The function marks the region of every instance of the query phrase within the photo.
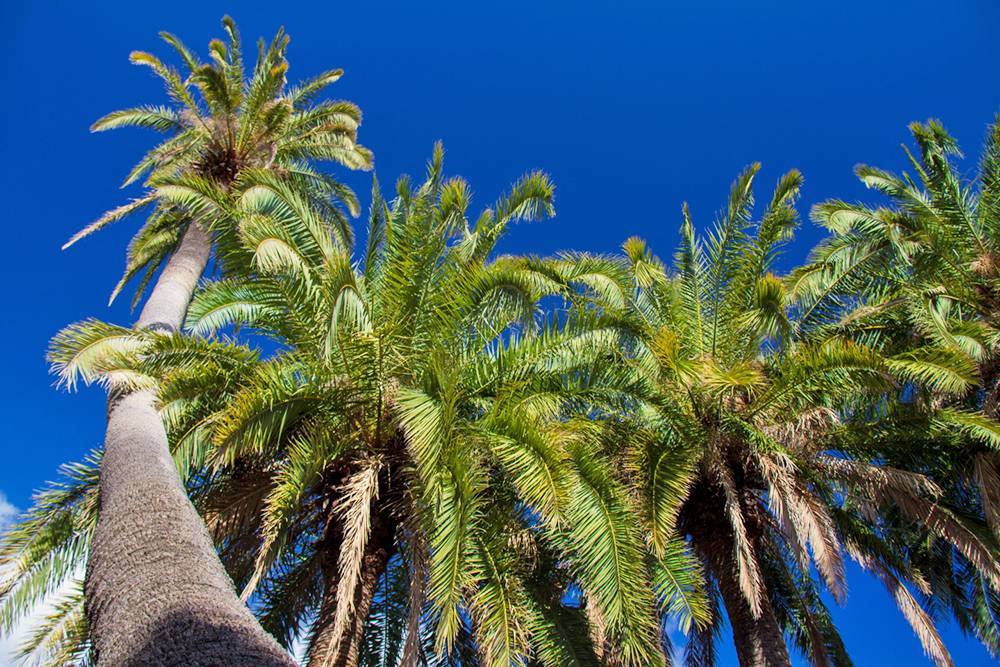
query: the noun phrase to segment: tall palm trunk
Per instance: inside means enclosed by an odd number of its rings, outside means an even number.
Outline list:
[[[372,532],[364,554],[361,570],[361,578],[355,596],[355,612],[338,646],[333,620],[337,605],[338,563],[339,549],[328,552],[324,568],[324,591],[315,635],[306,667],[357,667],[364,636],[364,627],[376,593],[392,552],[393,544],[392,532],[377,514],[373,519]]]
[[[286,652],[262,629],[238,597],[216,553],[205,526],[189,500],[172,460],[164,427],[155,406],[156,395],[148,390],[109,395],[105,447],[100,476],[100,513],[91,544],[85,585],[87,613],[97,662],[100,666],[295,665]],[[161,274],[135,326],[172,333],[179,330],[196,285],[209,259],[211,236],[192,223]]]

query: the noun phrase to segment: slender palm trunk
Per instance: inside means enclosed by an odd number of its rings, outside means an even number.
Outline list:
[[[324,593],[315,635],[306,667],[357,667],[364,638],[364,627],[382,576],[385,571],[393,548],[392,533],[377,515],[373,519],[372,532],[363,559],[360,584],[356,592],[355,603],[355,613],[338,647],[334,633],[333,620],[337,604],[338,567],[337,562],[338,552],[328,553],[324,570]]]
[[[163,424],[155,406],[156,395],[148,390],[109,395],[105,449],[100,476],[100,513],[91,544],[86,579],[86,606],[96,659],[99,666],[295,665],[289,656],[259,625],[235,593],[233,585],[219,560],[205,525],[190,502],[172,460]],[[209,258],[212,238],[193,223],[161,274],[135,326],[173,333],[179,330],[196,285]]]
[[[755,617],[740,585],[735,556],[735,538],[724,508],[725,501],[719,489],[707,484],[698,484],[692,491],[679,519],[683,528],[691,537],[692,546],[716,581],[730,624],[739,662],[742,667],[790,667],[790,660],[785,639],[768,598],[765,592],[760,615]],[[752,512],[744,512],[748,536],[754,545],[760,545],[762,527]]]

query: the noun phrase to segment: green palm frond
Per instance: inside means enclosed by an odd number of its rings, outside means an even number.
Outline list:
[[[47,599],[65,589],[82,568],[97,516],[97,485],[100,455],[96,452],[83,462],[63,466],[60,471],[64,481],[53,483],[36,495],[32,506],[0,539],[0,564],[5,572],[0,588],[0,628],[9,633]],[[38,629],[38,642],[29,641],[23,648],[33,650],[37,648],[45,653],[57,651],[60,641],[56,633],[65,619],[64,614],[57,614],[49,630]],[[75,644],[68,649],[75,650]]]
[[[578,476],[571,496],[568,513],[569,537],[576,555],[575,564],[585,593],[596,602],[611,638],[620,647],[625,664],[658,664],[664,660],[658,646],[658,634],[652,611],[651,587],[645,570],[642,543],[621,489],[606,473],[600,459],[591,448],[582,443],[573,448],[572,455]]]
[[[61,383],[73,391],[79,381],[89,384],[100,381],[115,383],[117,370],[123,372],[123,361],[134,357],[148,347],[155,334],[137,331],[91,319],[70,326],[62,330],[51,340],[48,358]],[[119,372],[117,380],[122,380]]]
[[[352,103],[340,101],[311,102],[318,92],[339,78],[339,70],[325,74],[294,89],[286,90],[287,38],[281,30],[267,48],[262,45],[257,62],[248,78],[245,74],[240,37],[233,20],[226,16],[222,22],[227,39],[209,42],[209,63],[203,63],[171,33],[160,33],[190,71],[186,76],[152,54],[135,51],[130,56],[133,63],[149,67],[164,83],[171,105],[143,105],[110,113],[93,123],[94,132],[132,126],[146,128],[165,134],[166,138],[144,156],[126,178],[125,186],[145,178],[146,192],[129,203],[111,210],[72,237],[66,247],[109,224],[149,209],[151,218],[130,246],[125,273],[111,297],[117,296],[126,283],[142,275],[143,287],[163,260],[171,254],[186,225],[194,223],[213,231],[219,255],[233,265],[233,242],[238,244],[241,194],[263,207],[258,189],[269,186],[272,194],[271,207],[280,222],[292,228],[305,224],[322,248],[331,245],[330,230],[341,245],[349,247],[353,233],[338,205],[342,202],[353,216],[358,214],[357,198],[349,188],[311,167],[313,161],[331,159],[348,168],[371,168],[372,153],[356,142],[361,113]],[[268,269],[274,253],[261,259]]]
[[[662,546],[662,555],[653,568],[655,589],[659,600],[661,613],[675,619],[680,630],[689,636],[694,628],[705,628],[713,622],[711,606],[707,597],[704,572],[700,563],[691,552],[689,546],[680,538],[671,538]]]

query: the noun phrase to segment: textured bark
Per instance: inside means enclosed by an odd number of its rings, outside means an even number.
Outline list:
[[[180,330],[196,286],[207,264],[211,249],[211,236],[195,224],[191,224],[185,233],[179,246],[168,262],[158,279],[145,304],[136,323],[137,328],[175,332]]]
[[[777,622],[772,606],[765,596],[762,612],[759,618],[754,617],[739,584],[737,569],[734,561],[732,536],[715,521],[726,521],[722,516],[706,517],[700,528],[692,531],[692,542],[697,552],[715,577],[732,630],[735,647],[740,664],[744,667],[790,667],[790,660],[783,632]]]
[[[340,525],[333,519],[327,528],[327,532],[321,547],[324,551],[322,558],[323,594],[317,618],[314,627],[314,635],[306,661],[306,667],[316,667],[324,665],[327,661],[334,643],[333,622],[337,604],[337,590],[339,583],[339,571],[338,560],[341,543]]]
[[[745,666],[790,667],[790,660],[784,636],[777,622],[771,604],[765,601],[760,618],[754,618],[738,583],[735,571],[731,568],[719,570],[717,574],[720,592],[732,627],[733,636],[740,664]]]
[[[377,515],[373,520],[372,531],[365,553],[361,573],[361,580],[355,596],[355,612],[338,649],[334,650],[335,641],[333,620],[337,604],[338,566],[338,552],[328,552],[324,568],[324,594],[317,623],[316,634],[306,667],[357,667],[364,636],[364,627],[382,576],[385,570],[393,548],[393,533]]]
[[[91,544],[85,587],[86,607],[96,660],[99,666],[295,665],[291,658],[259,625],[239,598],[215,551],[205,525],[190,502],[172,460],[164,427],[155,406],[157,397],[149,390],[109,396],[105,447],[100,476],[100,513]],[[137,326],[164,331],[179,330],[196,284],[209,258],[211,237],[192,224],[161,275],[140,316]]]

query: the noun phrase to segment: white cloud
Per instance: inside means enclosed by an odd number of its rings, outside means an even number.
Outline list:
[[[5,495],[0,491],[0,532],[4,531],[9,527],[20,512],[18,508],[8,501]]]
[[[8,635],[0,631],[0,667],[13,667],[17,664],[13,658],[16,648],[23,639],[25,632],[21,630]],[[0,491],[0,533],[4,532],[13,523],[20,511],[17,507],[10,503],[4,494]]]

